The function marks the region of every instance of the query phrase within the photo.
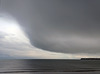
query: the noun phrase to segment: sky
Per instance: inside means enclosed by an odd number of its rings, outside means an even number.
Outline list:
[[[42,59],[49,58],[47,59],[54,58],[63,59],[87,57],[99,57],[100,51],[100,33],[99,35],[100,29],[99,30],[100,24],[99,26],[100,22],[100,0],[1,0],[1,15],[3,15],[3,17],[0,17],[1,20],[0,25],[1,23],[0,34],[0,39],[1,57],[6,58],[36,58]],[[4,25],[2,25],[2,20],[6,22],[7,21],[14,22],[12,23],[16,25],[12,27],[15,28],[16,28],[16,26],[20,27],[14,31],[15,29],[10,28],[13,26],[9,26],[12,24]],[[11,29],[11,31],[7,30],[10,29]],[[4,28],[6,29],[2,29],[2,27]],[[13,31],[13,35],[12,33]]]

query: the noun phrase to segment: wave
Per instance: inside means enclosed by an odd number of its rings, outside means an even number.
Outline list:
[[[0,73],[20,73],[33,72],[100,72],[100,70],[88,69],[83,69],[71,70],[64,70],[52,69],[22,69],[18,70],[15,71],[13,70],[7,71],[1,71]]]

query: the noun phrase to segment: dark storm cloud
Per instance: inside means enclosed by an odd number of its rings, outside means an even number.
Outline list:
[[[2,0],[2,10],[10,14],[17,19],[21,26],[27,34],[29,38],[31,43],[35,46],[46,50],[58,52],[73,53],[96,53],[100,52],[100,33],[99,35],[100,29],[100,0]]]

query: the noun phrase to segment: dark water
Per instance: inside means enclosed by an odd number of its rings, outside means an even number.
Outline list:
[[[95,60],[91,61],[87,60],[89,61],[83,60],[0,60],[0,74],[81,74],[79,73],[84,74],[84,73],[87,74],[92,74],[97,73],[95,74],[100,74],[100,62],[98,59],[97,61]]]

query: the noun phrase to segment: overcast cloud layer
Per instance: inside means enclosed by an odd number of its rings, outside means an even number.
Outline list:
[[[14,17],[16,18],[16,19],[20,24],[20,25],[26,33],[28,36],[32,45],[42,49],[45,50],[58,52],[71,53],[91,53],[95,54],[96,53],[100,53],[100,14],[100,0],[2,0],[2,10],[10,14]]]
[[[39,49],[31,45],[28,38],[26,37],[24,33],[20,28],[18,23],[13,19],[10,18],[12,17],[1,15],[4,16],[0,18],[0,59],[78,59],[82,57],[99,57],[100,55],[98,54],[93,55],[92,53],[92,55],[88,54],[69,54],[59,53],[47,51]]]
[[[60,53],[51,52],[39,49],[31,45],[28,38],[26,37],[24,33],[20,28],[18,23],[13,19],[10,18],[12,17],[6,16],[5,18],[5,15],[2,15],[2,17],[0,17],[0,59],[69,59],[74,58],[72,59],[79,58],[83,55],[78,56],[80,55],[73,54],[75,55],[70,54],[66,54]],[[88,55],[84,57],[89,57]]]

